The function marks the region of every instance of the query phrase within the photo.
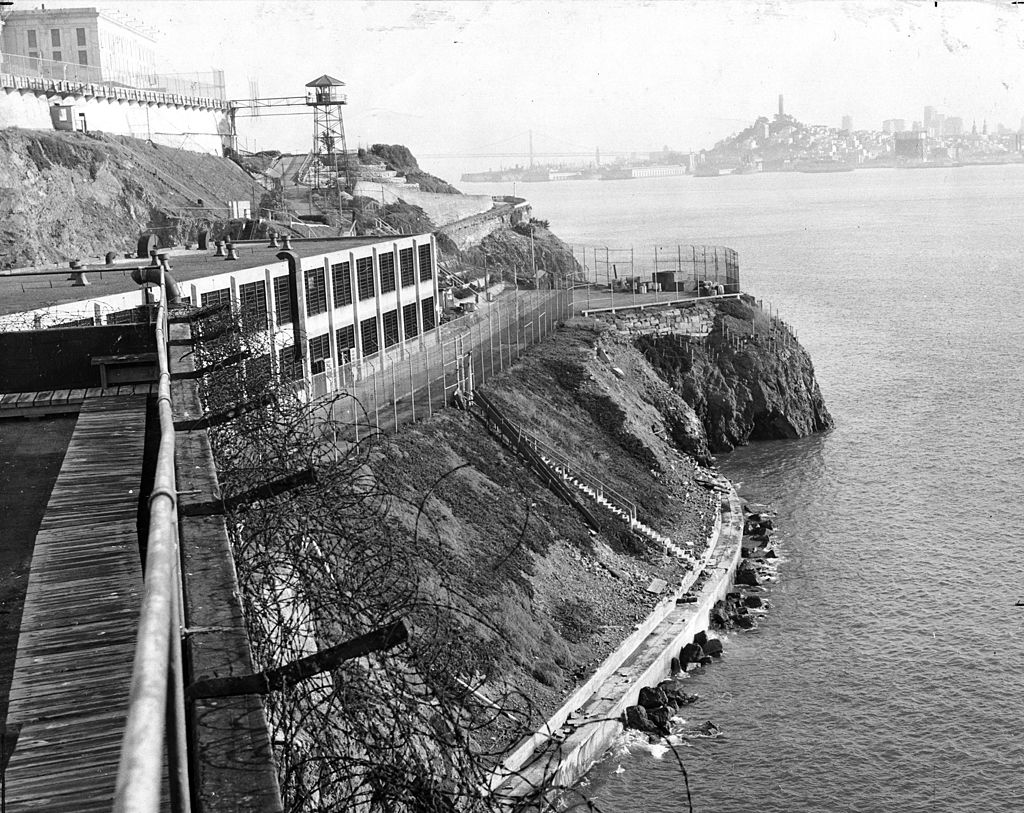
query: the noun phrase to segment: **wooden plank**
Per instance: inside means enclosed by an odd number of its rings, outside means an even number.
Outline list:
[[[65,400],[83,399],[79,417],[38,532],[32,559],[10,697],[8,721],[23,727],[6,772],[6,792],[10,810],[106,811],[111,808],[128,695],[142,587],[136,520],[145,440],[146,399],[137,397],[95,397],[96,390],[65,391]]]

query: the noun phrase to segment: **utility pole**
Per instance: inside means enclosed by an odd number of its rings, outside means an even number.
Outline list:
[[[533,134],[532,129],[529,132],[529,167],[532,169],[534,165],[533,148]]]

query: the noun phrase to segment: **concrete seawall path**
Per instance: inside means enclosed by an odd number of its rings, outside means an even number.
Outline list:
[[[701,561],[671,596],[661,603],[623,644],[602,663],[590,680],[583,684],[537,733],[523,742],[491,777],[490,788],[501,798],[519,802],[541,793],[540,788],[552,790],[568,788],[581,779],[624,729],[621,720],[626,708],[637,703],[641,688],[654,685],[668,676],[672,659],[698,633],[707,629],[712,608],[730,591],[741,552],[744,523],[742,501],[731,488],[710,544]],[[686,595],[696,598],[684,603],[676,601]]]

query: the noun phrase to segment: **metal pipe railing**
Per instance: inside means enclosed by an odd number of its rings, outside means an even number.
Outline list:
[[[167,297],[161,295],[155,329],[159,369],[158,400],[160,439],[153,489],[149,499],[150,510],[145,581],[133,668],[126,725],[122,743],[114,803],[114,813],[147,813],[160,810],[163,758],[166,743],[173,810],[188,813],[190,807],[183,685],[184,681],[181,636],[183,626],[174,449],[175,441],[167,350]],[[159,290],[164,291],[162,272]]]

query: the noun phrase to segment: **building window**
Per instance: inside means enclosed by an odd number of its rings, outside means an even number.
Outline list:
[[[381,294],[386,293],[393,292],[396,288],[394,253],[389,252],[378,255],[378,261],[380,272],[380,276]]]
[[[273,290],[275,302],[275,313],[278,325],[290,324],[292,322],[291,303],[291,295],[288,276],[281,276],[273,279]]]
[[[268,310],[266,287],[264,280],[260,280],[240,285],[239,290],[240,309],[243,316],[248,321],[260,323],[261,328],[266,325]]]
[[[333,297],[333,302],[335,308],[352,304],[352,292],[350,274],[350,267],[348,262],[331,265]]]
[[[413,248],[400,249],[399,255],[401,274],[401,286],[404,288],[414,285],[414,261]]]
[[[326,368],[325,359],[330,358],[330,353],[329,334],[326,333],[308,340],[310,362],[311,366],[311,372],[315,374],[324,372]]]
[[[225,288],[207,292],[201,293],[201,307],[207,307],[216,306],[225,303],[230,304],[231,300],[229,288]]]
[[[30,52],[29,54],[29,58],[33,60],[38,60],[39,58],[39,53],[37,52]],[[38,66],[34,63],[33,62],[33,67],[37,67]]]
[[[403,307],[403,315],[405,339],[410,339],[418,336],[417,307],[416,303],[412,303]]]
[[[384,338],[384,346],[387,347],[393,346],[401,341],[401,336],[399,330],[399,323],[397,310],[393,310],[384,313],[382,318]]]
[[[430,280],[433,276],[431,248],[429,244],[419,246],[420,281]]]
[[[336,336],[337,350],[340,364],[351,360],[352,352],[355,347],[355,333],[353,325],[347,325],[336,330]]]
[[[37,38],[37,34],[35,30],[27,30],[28,42],[28,48],[34,49],[38,47]]]
[[[88,65],[88,58],[87,51],[81,50],[78,53],[78,61],[80,65]]]
[[[434,301],[432,296],[422,300],[422,330],[424,333],[431,330],[435,327]]]
[[[372,263],[372,258],[361,258],[356,261],[357,288],[359,300],[371,299],[374,295],[374,285]]]
[[[56,48],[58,48],[61,46],[60,29],[51,29],[51,45]]]
[[[326,312],[327,308],[326,289],[323,267],[305,270],[306,300],[306,307],[307,315],[310,316]]]
[[[60,51],[54,51],[52,54],[52,60],[58,62],[63,61],[62,52]]]
[[[77,45],[81,47],[86,46],[86,28],[76,28],[77,40]]]
[[[360,325],[360,331],[361,335],[363,356],[369,356],[379,351],[379,345],[376,320],[374,316],[362,321]]]
[[[296,360],[294,356],[295,347],[290,345],[279,350],[278,356],[279,374],[282,379],[288,381],[300,380],[303,376],[301,360]]]

